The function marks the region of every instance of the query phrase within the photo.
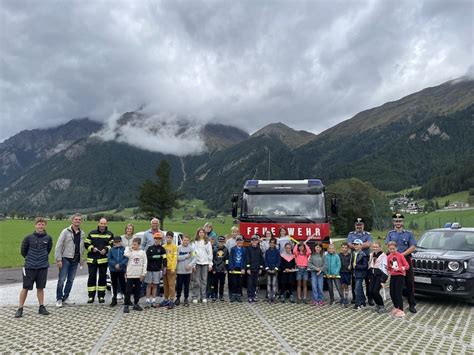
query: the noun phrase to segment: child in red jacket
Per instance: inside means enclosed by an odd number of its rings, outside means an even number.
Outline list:
[[[397,246],[396,242],[392,241],[388,243],[388,247],[389,253],[387,259],[387,268],[390,275],[390,294],[394,307],[391,314],[396,317],[404,317],[402,291],[403,290],[404,278],[409,267],[408,263],[403,255],[397,251]]]

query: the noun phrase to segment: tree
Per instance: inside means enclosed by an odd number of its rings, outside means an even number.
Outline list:
[[[139,193],[138,198],[140,210],[149,217],[155,217],[160,220],[161,228],[164,228],[164,221],[165,217],[171,217],[172,215],[173,208],[179,208],[178,200],[181,196],[180,193],[172,189],[170,178],[170,165],[166,160],[162,160],[157,168],[156,173],[158,179],[157,184],[147,178],[139,188]]]
[[[338,235],[345,235],[354,228],[354,222],[355,218],[360,217],[364,218],[366,230],[370,230],[375,226],[381,226],[383,222],[390,214],[387,200],[383,193],[375,188],[370,184],[354,178],[346,180],[340,180],[332,184],[327,187],[327,196],[329,196],[334,193],[338,196],[339,202],[339,213],[337,218],[332,222],[334,231]],[[327,198],[327,201],[331,200]]]

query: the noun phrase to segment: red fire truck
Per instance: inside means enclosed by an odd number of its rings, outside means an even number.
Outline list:
[[[325,188],[320,179],[307,179],[303,180],[247,180],[241,193],[232,194],[232,214],[234,218],[238,217],[240,224],[240,232],[246,241],[256,234],[261,236],[268,230],[272,231],[274,235],[278,236],[280,227],[284,227],[295,241],[304,241],[308,236],[315,235],[322,244],[326,248],[330,241],[329,217],[326,210],[325,195]],[[337,200],[334,196],[331,200],[331,214],[337,215]],[[240,206],[240,214],[237,213]]]

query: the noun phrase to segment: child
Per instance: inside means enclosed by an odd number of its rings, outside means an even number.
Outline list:
[[[198,288],[199,301],[205,303],[207,302],[206,296],[207,288],[207,284],[208,272],[212,270],[213,262],[212,263],[213,255],[211,244],[207,235],[203,228],[199,228],[196,232],[194,246],[194,251],[196,256],[195,265],[195,276]]]
[[[230,254],[230,252],[235,245],[236,247],[237,241],[237,237],[239,237],[239,228],[235,226],[234,226],[232,227],[231,228],[231,238],[229,238],[226,242],[226,247]]]
[[[292,252],[292,247],[289,242],[285,244],[283,252],[280,255],[280,262],[279,281],[280,301],[285,304],[286,295],[289,294],[290,296],[290,302],[294,304],[294,294],[295,276],[296,268],[295,257]]]
[[[335,252],[335,248],[333,244],[330,244],[327,249],[327,253],[325,256],[326,272],[325,276],[327,280],[328,284],[328,289],[330,297],[330,305],[334,304],[334,286],[339,294],[340,304],[344,298],[341,289],[340,277],[341,262],[340,257]]]
[[[314,245],[314,251],[309,258],[308,263],[308,268],[311,272],[311,280],[313,300],[311,303],[313,305],[320,306],[324,305],[323,297],[323,293],[324,275],[326,268],[325,258],[323,254],[323,249],[321,244],[318,243]]]
[[[357,239],[353,241],[354,248],[354,252],[351,261],[351,265],[355,281],[355,295],[356,297],[354,309],[359,310],[366,306],[366,298],[364,294],[363,287],[363,282],[366,277],[368,268],[368,260],[367,255],[362,249],[363,240]]]
[[[287,235],[287,230],[283,227],[281,227],[279,231],[279,239],[278,241],[279,245],[280,253],[284,252],[285,248],[285,245],[289,242],[292,249],[294,244],[290,236]]]
[[[121,236],[114,236],[114,242],[113,247],[110,251],[108,255],[108,263],[112,285],[113,297],[110,306],[113,307],[117,305],[118,286],[120,285],[120,290],[125,290],[126,288],[125,274],[128,262],[128,259],[124,255],[125,249],[122,245],[122,240]]]
[[[139,305],[140,291],[141,283],[144,279],[147,267],[147,260],[145,252],[140,249],[141,239],[136,237],[132,242],[132,248],[125,251],[124,255],[128,258],[128,261],[126,275],[127,280],[126,285],[125,298],[124,313],[129,313],[129,307],[131,304],[131,295],[133,292],[134,298],[134,303],[133,310],[140,311],[144,310]]]
[[[184,286],[184,306],[187,307],[189,306],[189,288],[191,276],[195,259],[193,249],[189,244],[190,243],[190,239],[188,235],[184,235],[182,240],[182,244],[178,248],[177,276],[177,280],[176,289],[177,295],[175,303],[177,307],[180,303],[181,294]]]
[[[306,245],[308,240],[313,239],[310,235],[305,242],[301,242],[296,245],[293,250],[293,254],[295,255],[296,272],[297,290],[297,303],[306,303],[307,291],[308,269],[308,259],[311,254],[311,249]]]
[[[227,268],[229,256],[229,253],[225,245],[225,236],[218,236],[218,244],[217,248],[213,251],[213,268],[212,272],[213,276],[212,297],[212,301],[214,302],[217,300],[217,296],[219,297],[220,301],[224,301],[224,289],[225,279],[227,272]]]
[[[348,299],[349,291],[349,287],[351,284],[351,277],[352,279],[351,270],[351,254],[349,250],[348,244],[345,242],[341,244],[341,251],[339,257],[341,262],[341,266],[340,273],[341,279],[340,279],[343,296],[340,302],[340,304],[347,308],[349,303]]]
[[[23,315],[23,307],[27,297],[28,291],[32,290],[36,282],[37,295],[39,306],[39,314],[46,315],[50,314],[44,306],[44,289],[46,286],[48,269],[49,267],[48,256],[52,249],[53,241],[51,236],[47,234],[45,229],[47,222],[42,216],[35,219],[35,232],[25,237],[21,245],[21,255],[25,258],[25,262],[23,270],[23,286],[20,293],[19,306],[15,314],[15,318],[21,318]]]
[[[166,234],[166,244],[163,246],[166,251],[166,258],[167,262],[163,280],[164,296],[164,300],[160,304],[161,308],[166,306],[169,310],[170,309],[174,308],[175,289],[176,281],[176,272],[177,262],[178,250],[177,246],[173,243],[174,235],[172,231],[168,231]]]
[[[260,239],[258,235],[253,235],[251,239],[251,246],[247,248],[246,253],[246,261],[247,283],[247,294],[249,303],[256,303],[256,292],[258,281],[258,276],[261,275],[264,263],[263,257],[259,245],[259,239]]]
[[[229,292],[230,302],[242,302],[241,295],[242,297],[242,276],[245,272],[246,251],[243,247],[243,238],[239,235],[236,239],[236,245],[231,249],[229,259]]]
[[[397,243],[394,241],[389,241],[388,246],[389,254],[387,258],[387,265],[388,271],[390,275],[390,294],[394,307],[394,308],[390,314],[396,317],[404,317],[402,291],[404,283],[404,278],[409,267],[408,263],[403,255],[397,251]]]
[[[373,299],[376,305],[375,311],[379,313],[385,313],[384,301],[380,294],[381,285],[387,281],[388,272],[387,269],[387,257],[385,253],[381,250],[381,246],[380,242],[375,242],[372,244],[372,248],[373,252],[370,254],[369,263],[369,279],[368,298]]]
[[[152,307],[156,308],[156,298],[157,290],[159,289],[161,274],[166,274],[167,260],[167,253],[161,244],[162,240],[162,236],[160,232],[153,235],[154,243],[146,249],[147,261],[147,273],[145,279],[145,283],[147,284],[146,293],[146,303],[145,308],[149,309]]]
[[[269,248],[269,244],[271,239],[275,237],[274,236],[271,230],[266,230],[262,238],[261,237],[260,246],[261,250],[264,255]]]
[[[214,246],[217,247],[218,241],[218,236],[216,232],[214,231],[213,230],[213,224],[210,222],[206,222],[203,227],[205,231],[207,236]]]
[[[277,274],[279,270],[280,262],[281,257],[279,251],[276,247],[277,242],[275,238],[272,237],[269,241],[269,246],[268,250],[266,250],[264,259],[265,261],[265,268],[267,275],[267,287],[268,303],[274,303],[276,295],[277,287]]]

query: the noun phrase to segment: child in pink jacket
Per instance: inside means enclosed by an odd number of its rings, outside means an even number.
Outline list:
[[[311,254],[311,249],[307,246],[307,242],[313,237],[309,237],[305,242],[301,242],[296,245],[293,250],[293,253],[295,257],[296,268],[297,270],[296,274],[297,286],[297,303],[307,303],[306,296],[307,298],[307,290],[308,270],[307,271],[308,263],[308,259]]]

